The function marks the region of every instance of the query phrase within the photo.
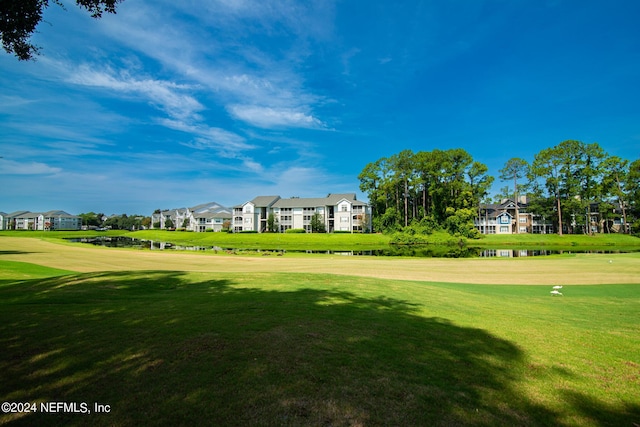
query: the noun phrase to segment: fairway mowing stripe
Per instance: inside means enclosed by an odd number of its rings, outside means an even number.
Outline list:
[[[81,272],[154,270],[167,271],[193,271],[229,273],[288,272],[323,273],[402,280],[505,285],[549,285],[629,283],[640,284],[640,254],[618,254],[540,258],[496,259],[396,258],[311,256],[307,257],[259,257],[167,252],[107,248],[61,244],[30,238],[2,237],[0,241],[5,252],[0,259],[27,262],[50,267]],[[615,260],[611,265],[609,259]]]

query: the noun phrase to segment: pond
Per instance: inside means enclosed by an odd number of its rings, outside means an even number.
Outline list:
[[[396,256],[415,257],[457,258],[490,257],[503,257],[507,258],[532,257],[576,253],[600,253],[604,254],[621,253],[626,251],[606,250],[550,250],[542,248],[534,249],[483,248],[475,247],[464,247],[440,245],[402,246],[390,246],[384,249],[362,250],[363,249],[345,250],[284,250],[276,248],[259,250],[254,249],[231,248],[215,246],[199,246],[177,245],[172,243],[147,240],[143,240],[120,236],[115,237],[99,236],[100,237],[66,239],[69,241],[85,243],[100,246],[119,248],[134,248],[154,250],[191,251],[203,251],[224,252],[238,254],[258,254],[265,255],[291,253],[321,254],[347,256],[371,256],[392,257]]]

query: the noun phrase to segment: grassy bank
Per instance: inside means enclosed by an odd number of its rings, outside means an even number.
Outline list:
[[[572,234],[566,234],[561,236],[556,234],[548,234],[544,235],[538,234],[513,234],[511,235],[487,235],[476,241],[479,245],[492,245],[490,246],[503,245],[554,246],[640,246],[640,238],[628,235],[620,234],[596,234],[592,235]]]
[[[393,280],[325,274],[287,273],[231,273],[142,270],[109,272],[78,273],[49,269],[24,262],[4,261],[0,253],[0,373],[0,400],[14,402],[86,402],[91,414],[0,414],[0,424],[21,425],[325,425],[510,425],[605,426],[631,425],[639,420],[640,308],[638,285],[564,286],[564,297],[550,297],[548,286],[493,286]],[[110,413],[94,413],[94,402],[109,406]],[[458,268],[475,268],[461,260]]]
[[[0,236],[17,237],[29,237],[47,239],[60,239],[87,236],[125,236],[140,239],[168,242],[179,245],[200,246],[218,246],[224,248],[283,250],[364,250],[384,249],[389,246],[390,236],[381,234],[332,234],[244,233],[203,233],[155,230],[146,230],[131,232],[124,230],[112,230],[107,232],[81,231],[32,232],[28,231],[1,231]],[[618,234],[574,235],[559,236],[554,234],[543,235],[535,234],[521,234],[517,235],[488,235],[476,240],[466,240],[467,246],[492,247],[503,247],[508,246],[524,248],[533,248],[541,246],[572,249],[579,248],[600,248],[613,247],[632,250],[640,248],[640,238]],[[451,244],[453,237],[441,231],[428,236],[429,245]],[[460,241],[456,237],[453,241]]]

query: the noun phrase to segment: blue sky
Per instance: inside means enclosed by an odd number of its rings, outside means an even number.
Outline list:
[[[298,1],[246,0],[124,0],[116,14],[94,20],[68,0],[66,10],[52,4],[32,40],[43,49],[36,62],[21,62],[2,51],[0,58],[0,211],[61,209],[73,213],[89,212],[150,214],[154,209],[192,206],[212,200],[231,207],[261,195],[317,197],[330,193],[355,192],[364,200],[357,177],[366,164],[405,149],[416,151],[462,147],[496,174],[511,156],[531,160],[537,152],[567,139],[598,143],[610,154],[633,160],[640,156],[640,1],[595,1],[495,0],[381,1],[345,0]],[[507,184],[496,180],[495,191]]]

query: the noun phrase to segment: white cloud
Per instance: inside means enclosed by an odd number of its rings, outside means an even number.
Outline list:
[[[36,162],[20,162],[4,159],[0,159],[0,175],[50,175],[60,173],[62,169],[50,166],[44,163]]]
[[[235,118],[251,125],[264,128],[275,127],[322,127],[321,121],[308,113],[322,98],[308,89],[299,68],[302,58],[308,55],[309,40],[326,38],[331,31],[333,19],[333,2],[323,2],[305,5],[293,0],[276,1],[223,0],[207,3],[186,0],[182,2],[161,2],[163,13],[158,13],[160,6],[138,2],[122,4],[117,19],[100,20],[107,35],[158,61],[164,69],[179,73],[181,79],[192,82],[209,90],[208,96],[231,112]],[[154,91],[139,88],[141,82],[135,82],[133,90],[155,95],[165,105],[181,106],[184,111],[198,111],[198,103],[184,105],[174,98],[181,88],[167,86],[153,80]],[[273,39],[280,47],[268,50],[253,42],[257,37],[266,41]],[[186,15],[192,15],[199,25],[174,19]],[[171,92],[172,97],[158,93],[160,89]],[[124,81],[130,89],[132,82]],[[172,113],[172,117],[179,117],[178,113]]]
[[[87,65],[83,65],[68,79],[71,83],[108,89],[120,92],[144,96],[147,100],[165,112],[170,116],[183,119],[193,117],[195,113],[204,109],[203,105],[198,102],[195,98],[182,92],[193,88],[186,85],[180,85],[172,82],[143,78],[132,77],[127,71],[116,72],[110,69],[106,71],[99,71]]]
[[[244,138],[237,134],[220,128],[214,127],[199,123],[195,124],[177,120],[169,119],[161,119],[158,123],[166,127],[196,136],[192,142],[183,144],[193,148],[202,149],[213,148],[221,152],[237,153],[239,151],[249,150],[255,147],[247,143]]]
[[[227,110],[235,117],[255,126],[263,128],[285,127],[308,128],[318,128],[322,127],[322,122],[316,118],[303,112],[288,108],[278,108],[264,107],[249,105],[230,105]]]

